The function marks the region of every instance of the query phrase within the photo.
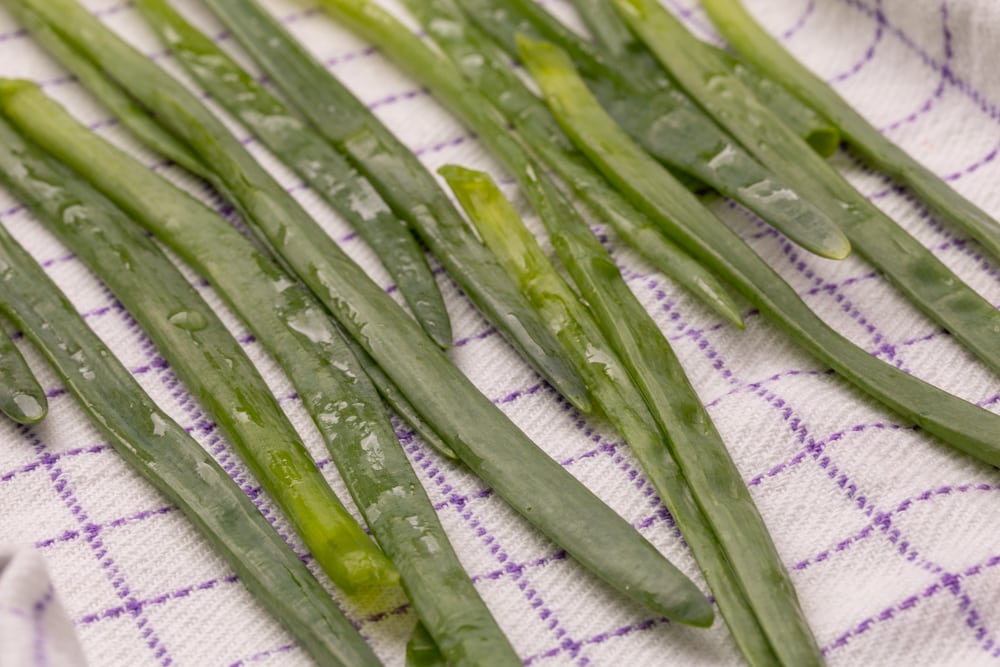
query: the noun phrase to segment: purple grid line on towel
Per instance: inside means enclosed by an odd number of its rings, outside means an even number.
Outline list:
[[[48,458],[48,446],[33,430],[26,427],[19,427],[19,431],[45,465],[53,490],[86,534],[85,541],[100,565],[102,572],[108,580],[118,598],[124,600],[127,605],[136,601],[124,576],[116,564],[100,536],[100,529],[90,522],[87,512],[77,499],[63,470]],[[136,610],[131,612],[135,625],[145,646],[153,653],[153,657],[164,667],[169,666],[172,662],[166,646],[162,643],[148,619],[140,611]]]
[[[824,448],[812,447],[810,452],[821,468],[825,469],[828,477],[835,482],[836,486],[844,490],[846,496],[854,500],[858,509],[870,515],[876,512],[876,508],[859,486],[855,483],[833,463],[830,455],[824,455]],[[785,399],[772,392],[766,392],[765,398],[770,406],[780,411],[784,420],[789,423],[789,428],[795,431],[800,442],[804,442],[809,435],[808,430],[799,419],[793,418],[794,411]],[[907,540],[903,540],[898,534],[889,536],[891,542],[901,541],[902,545],[898,552],[908,562],[915,558],[915,550],[906,548],[912,544]],[[947,586],[958,596],[959,588],[956,578],[954,583]],[[868,629],[865,621],[852,633],[857,634]],[[981,632],[985,635],[989,630],[983,625],[977,625],[977,637]],[[971,598],[966,594],[964,598],[969,601],[959,608],[963,610],[971,606]],[[868,427],[856,424],[851,430],[858,431]],[[841,437],[830,437],[829,442],[838,441]],[[779,468],[774,474],[778,474],[788,468]],[[842,644],[836,644],[831,648],[839,648]],[[885,425],[876,425],[877,428]]]
[[[45,620],[55,596],[54,589],[51,582],[43,591],[32,607],[33,656],[34,666],[39,667],[46,667],[50,664],[47,651],[47,634]]]

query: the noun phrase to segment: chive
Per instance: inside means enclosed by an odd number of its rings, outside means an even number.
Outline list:
[[[839,131],[829,121],[796,97],[783,85],[765,76],[753,66],[731,53],[712,47],[736,76],[755,93],[756,97],[797,134],[803,138],[820,156],[829,157],[837,149],[840,140]],[[612,57],[622,62],[633,77],[637,70],[646,72],[657,82],[664,76],[662,69],[642,43],[638,41],[612,6],[604,0],[570,0],[597,42]]]
[[[162,105],[150,104],[150,108],[207,163],[211,159],[221,177],[241,196],[274,247],[281,247],[285,259],[351,336],[361,344],[464,463],[526,519],[588,569],[632,599],[678,621],[702,626],[711,622],[711,609],[703,596],[646,540],[517,429],[444,355],[396,304],[335,246],[323,249],[302,235],[288,233],[281,219],[303,215],[232,137],[188,92],[112,34],[72,0],[32,0],[48,22],[62,26],[60,31],[100,64],[142,102],[162,101]],[[366,138],[376,141],[378,137],[365,131]]]
[[[123,126],[127,128],[149,148],[201,178],[210,179],[210,173],[187,148],[152,119],[144,108],[112,82],[108,80],[96,66],[55,31],[31,8],[19,0],[4,3],[18,22],[29,31],[35,41],[76,77],[79,82],[119,119]]]
[[[797,98],[786,86],[765,76],[753,65],[733,54],[716,47],[710,47],[743,84],[779,119],[794,133],[800,137],[821,157],[829,157],[838,149],[841,139],[840,131],[833,123]]]
[[[760,163],[709,118],[663,74],[655,80],[648,76],[649,63],[643,65],[638,76],[633,76],[630,67],[621,72],[592,44],[571,33],[535,2],[522,0],[467,0],[461,4],[476,23],[516,57],[515,32],[555,41],[571,54],[602,104],[621,125],[660,161],[691,176],[740,203],[810,251],[825,257],[842,259],[850,253],[850,245],[842,231],[807,199],[787,186],[784,178]]]
[[[20,327],[52,365],[94,425],[121,457],[179,508],[230,565],[250,592],[301,644],[319,664],[351,667],[380,664],[370,649],[313,575],[264,519],[244,493],[211,456],[147,396],[129,373],[88,327],[51,280],[0,225],[0,311]]]
[[[795,189],[808,196],[840,225],[857,251],[883,273],[906,296],[929,317],[947,330],[994,371],[1000,372],[1000,312],[961,280],[930,252],[858,192],[835,170],[820,158],[767,110],[703,43],[695,38],[655,0],[612,0],[629,24],[692,96],[765,164],[784,176]]]
[[[960,195],[936,175],[888,139],[853,109],[836,92],[794,59],[754,21],[738,0],[702,0],[704,8],[725,38],[748,60],[770,76],[779,80],[805,103],[831,119],[845,137],[849,145],[875,166],[906,185],[938,211],[973,237],[995,257],[1000,257],[1000,226],[988,214]]]
[[[2,328],[0,331],[0,412],[15,422],[23,424],[31,424],[41,421],[47,413],[47,399],[45,393],[15,344]]]
[[[450,347],[452,340],[450,322],[442,297],[422,250],[404,222],[397,218],[367,180],[363,177],[319,135],[292,114],[284,104],[260,85],[211,40],[197,30],[163,0],[143,0],[136,3],[137,8],[183,66],[221,104],[255,134],[274,155],[304,178],[319,195],[340,213],[376,254],[394,281],[417,320],[432,339],[443,347]]]
[[[641,213],[615,191],[565,135],[542,101],[537,98],[503,60],[498,48],[465,19],[458,7],[448,0],[409,0],[406,4],[442,50],[469,81],[498,108],[549,165],[559,173],[580,197],[588,203],[601,219],[610,223],[621,238],[653,266],[698,297],[716,313],[741,329],[744,323],[736,305],[718,279],[669,240]]]
[[[290,102],[329,142],[338,147],[371,182],[398,215],[407,220],[469,298],[481,310],[515,349],[582,412],[589,412],[589,401],[581,381],[558,356],[558,346],[510,281],[469,230],[433,177],[412,153],[381,124],[370,111],[343,86],[253,0],[205,0],[208,5]]]
[[[644,399],[593,318],[555,269],[509,203],[486,174],[448,165],[439,171],[447,180],[486,244],[498,257],[559,339],[578,370],[585,378],[598,406],[622,434],[640,462],[646,474],[670,511],[701,568],[735,640],[749,663],[753,665],[774,664],[775,657],[755,615],[737,581],[717,536],[696,503],[659,427],[644,403]],[[590,253],[595,265],[608,263],[602,251]],[[648,319],[639,308],[629,314],[640,319]],[[634,298],[623,293],[624,303],[634,302]],[[592,294],[583,297],[593,303]]]
[[[23,140],[7,126],[1,129],[0,170],[13,192],[30,206],[39,219],[98,275],[151,338],[172,368],[235,446],[256,477],[289,518],[323,570],[346,592],[395,584],[399,577],[394,567],[375,546],[335,496],[266,385],[238,343],[206,303],[161,251],[108,200]],[[34,84],[0,79],[0,101],[6,114],[24,98],[20,91],[40,93]]]
[[[64,66],[76,75],[81,84],[94,95],[146,146],[195,174],[211,182],[216,188],[225,190],[223,184],[182,144],[158,124],[145,109],[131,98],[116,84],[107,78],[88,60],[41,20],[32,10],[19,3],[13,3],[9,7],[19,23],[29,27],[32,36]],[[355,346],[352,349],[379,392],[396,413],[410,425],[423,441],[448,458],[455,458],[454,454],[408,402],[400,392],[362,349]]]
[[[553,59],[547,59],[545,70],[553,74],[536,79],[556,117],[577,144],[624,194],[658,223],[678,237],[687,250],[731,282],[752,304],[788,333],[798,343],[861,390],[946,443],[989,464],[1000,465],[1000,447],[995,439],[1000,430],[1000,417],[939,389],[875,358],[834,331],[810,310],[792,288],[739,238],[627,136],[601,108],[569,63],[546,49]],[[541,47],[534,50],[541,57]]]
[[[323,438],[342,477],[377,540],[395,564],[415,610],[453,664],[518,664],[517,657],[463,570],[432,505],[399,444],[371,384],[345,344],[338,329],[304,287],[285,274],[222,218],[80,125],[36,87],[23,89],[16,98],[4,100],[6,108],[28,135],[79,172],[115,201],[131,216],[207,276],[223,298],[247,322],[255,336],[288,375]]]
[[[324,8],[377,45],[381,51],[418,76],[427,87],[477,133],[481,140],[515,175],[535,209],[548,226],[551,218],[583,224],[568,201],[561,197],[550,180],[525,151],[515,137],[506,132],[502,115],[484,98],[466,87],[460,74],[426,47],[419,39],[400,25],[395,19],[368,0],[323,0]],[[678,570],[664,571],[663,576],[673,578],[683,601],[682,607],[690,614],[694,610],[708,618],[711,612],[703,597]]]
[[[361,346],[338,326],[339,332],[369,379],[387,405],[403,420],[424,443],[430,446],[443,456],[454,461],[458,457],[445,443],[437,432],[419,413],[387,375]]]

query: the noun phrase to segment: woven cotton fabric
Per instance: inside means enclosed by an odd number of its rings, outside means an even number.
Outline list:
[[[830,665],[988,665],[1000,660],[1000,474],[919,431],[845,383],[744,303],[745,332],[724,324],[621,244],[598,220],[592,220],[634,291],[670,340],[745,478],[796,586],[806,615]],[[41,585],[26,610],[57,592],[91,665],[308,665],[311,660],[241,586],[225,563],[175,508],[127,467],[104,442],[24,337],[7,324],[50,396],[50,416],[30,429],[0,420],[0,541],[40,555],[51,574],[53,590]],[[765,26],[891,138],[995,217],[999,217],[1000,73],[994,62],[1000,36],[1000,6],[989,0],[744,0]],[[709,631],[676,626],[631,603],[566,557],[460,466],[442,459],[399,424],[399,436],[477,587],[525,662],[534,665],[724,665],[741,663],[721,619]],[[698,582],[702,582],[687,548],[628,448],[605,422],[578,414],[522,362],[444,274],[439,277],[456,329],[451,359],[533,439]],[[998,410],[999,379],[905,301],[872,267],[854,256],[840,263],[811,257],[736,205],[714,205],[828,323],[875,356],[990,410]],[[471,135],[367,44],[335,25],[310,3],[272,0],[265,5],[432,168],[451,162],[492,171],[537,230],[518,192]],[[285,534],[292,534],[207,416],[179,385],[167,363],[108,291],[8,193],[0,189],[0,222],[30,251],[147,391],[219,459]],[[832,160],[858,188],[992,303],[1000,301],[997,260],[894,184],[843,150]],[[160,173],[206,197],[194,180],[139,146],[0,9],[0,76],[31,78],[101,135],[127,148]],[[415,617],[400,594],[387,594],[356,600],[338,598],[385,663],[398,666]],[[245,345],[342,498],[347,494],[289,382],[203,280],[188,274]],[[302,183],[251,140],[248,146],[369,273],[388,290],[390,279],[351,230]],[[86,0],[87,7],[171,72],[179,71],[127,1]],[[231,39],[198,3],[186,0],[176,5],[246,63]],[[719,40],[706,17],[692,0],[665,0],[704,39]],[[574,17],[562,0],[548,0],[546,6],[572,23]],[[15,646],[0,645],[0,665],[7,666]]]

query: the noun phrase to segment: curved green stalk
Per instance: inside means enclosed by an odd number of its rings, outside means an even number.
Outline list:
[[[212,457],[144,393],[127,369],[118,362],[37,264],[0,225],[0,310],[20,327],[52,365],[91,421],[113,448],[133,468],[176,505],[230,565],[250,592],[299,642],[318,664],[349,667],[374,666],[381,663],[317,580],[257,510],[247,496]]]
[[[149,148],[200,177],[210,180],[212,175],[187,148],[153,119],[144,108],[101,72],[84,54],[75,48],[47,24],[43,18],[20,0],[12,0],[4,3],[19,23],[27,29],[38,43],[63,66],[73,74],[81,84],[118,118],[121,123]]]
[[[762,162],[784,178],[798,191],[806,194],[844,230],[857,252],[867,259],[924,313],[944,328],[995,372],[1000,372],[1000,311],[963,282],[929,251],[858,192],[835,170],[820,158],[767,110],[704,44],[695,38],[657,0],[608,0],[614,3],[629,24],[692,96]]]
[[[405,223],[397,218],[367,180],[361,175],[317,133],[291,113],[287,107],[238,65],[214,42],[198,31],[163,0],[139,0],[136,6],[181,64],[221,104],[255,134],[274,155],[304,178],[314,190],[338,212],[373,250],[394,281],[416,319],[432,339],[444,348],[451,346],[452,335],[449,317],[437,284],[422,250]]]
[[[583,225],[570,203],[557,195],[555,188],[517,140],[507,132],[503,116],[483,97],[468,89],[461,75],[388,14],[368,0],[323,0],[324,7],[367,39],[371,40],[386,54],[421,80],[441,102],[457,114],[480,138],[517,178],[529,199],[548,226],[550,217],[572,216],[572,220]],[[682,606],[693,611],[704,598],[688,581],[683,594],[686,600]],[[674,578],[680,592],[684,576],[675,569],[662,576]],[[706,606],[703,611],[711,612]]]
[[[822,157],[829,157],[838,147],[840,140],[839,131],[832,123],[796,97],[781,83],[767,77],[744,60],[721,49],[711,47],[748,88],[754,92],[759,100],[796,133],[800,136]],[[605,0],[570,0],[596,41],[611,57],[623,63],[624,71],[629,72],[631,77],[636,77],[640,71],[645,71],[655,84],[663,78],[663,70],[642,43],[638,41],[612,6]]]
[[[346,592],[396,584],[399,574],[358,525],[332,491],[264,382],[242,349],[208,305],[153,242],[104,197],[21,139],[6,123],[0,126],[0,176],[18,197],[30,206],[39,219],[98,275],[146,332],[183,382],[229,438],[256,477],[288,517],[324,571]],[[0,104],[9,116],[25,97],[20,91],[41,96],[36,85],[24,82],[0,80]],[[34,113],[21,106],[20,113]]]
[[[290,102],[330,143],[338,147],[370,181],[398,215],[407,220],[472,301],[531,365],[581,411],[588,412],[590,405],[582,382],[558,356],[558,347],[518,291],[470,231],[446,195],[420,162],[380,121],[253,0],[205,0],[210,7]]]
[[[697,296],[716,313],[740,328],[744,325],[738,308],[719,280],[668,239],[641,213],[608,184],[563,132],[542,101],[536,97],[506,63],[498,48],[465,19],[458,7],[449,0],[411,0],[406,3],[441,49],[469,81],[503,113],[543,160],[559,173],[576,193],[589,204],[601,219],[610,223],[618,235],[657,269]]]
[[[695,501],[680,469],[670,452],[670,447],[631,378],[588,310],[551,264],[535,239],[519,219],[514,209],[485,174],[453,166],[440,169],[489,248],[494,252],[563,344],[568,356],[586,380],[598,406],[624,437],[674,518],[702,571],[738,646],[750,665],[771,665],[776,658],[736,578],[718,538]],[[627,320],[629,327],[647,315],[633,307]],[[601,250],[592,254],[594,264],[606,265]],[[624,302],[634,302],[634,297],[624,295],[619,286],[610,290],[624,297]],[[607,287],[611,282],[602,272],[601,280]],[[594,293],[583,296],[593,304]]]
[[[881,133],[858,113],[831,88],[792,57],[754,21],[738,0],[702,0],[704,8],[725,38],[749,61],[773,78],[782,81],[784,86],[806,103],[832,120],[852,147],[879,169],[899,180],[947,218],[967,232],[995,256],[1000,259],[1000,224],[981,209],[960,195],[938,176],[910,156]]]
[[[500,43],[515,57],[517,53],[514,35],[518,32],[554,41],[569,52],[601,103],[621,125],[660,161],[710,186],[722,194],[737,201],[808,250],[825,257],[842,259],[850,253],[850,243],[825,212],[819,210],[800,192],[789,187],[785,178],[754,159],[740,144],[719,127],[663,74],[657,78],[650,76],[650,61],[639,65],[641,75],[633,76],[631,63],[621,71],[596,47],[568,30],[533,0],[464,0],[462,6],[478,25]],[[640,51],[635,55],[645,61],[653,60]]]
[[[877,359],[839,335],[814,314],[789,285],[755,253],[626,135],[598,104],[567,61],[547,62],[547,76],[537,79],[545,90],[547,101],[566,131],[618,188],[659,223],[683,241],[684,248],[726,277],[743,295],[802,346],[863,391],[943,441],[993,466],[1000,465],[1000,417],[943,391]]]
[[[517,657],[467,577],[430,502],[393,432],[372,384],[340,335],[340,330],[306,289],[283,272],[219,216],[72,120],[60,107],[35,88],[23,90],[18,99],[5,100],[5,106],[28,135],[79,172],[204,275],[284,369],[324,439],[343,480],[380,545],[398,567],[402,583],[416,611],[453,664],[518,664]]]
[[[43,420],[47,412],[47,400],[45,392],[42,388],[11,338],[0,328],[0,412],[17,423],[30,424]]]
[[[206,109],[186,90],[111,33],[72,0],[31,0],[51,23],[128,88],[130,93],[145,103],[205,162],[210,162],[254,218],[260,230],[342,325],[367,351],[464,463],[517,511],[592,572],[634,600],[680,622],[703,626],[711,622],[711,608],[703,596],[646,540],[523,434],[489,401],[393,301],[335,246],[323,249],[302,234],[288,233],[286,222],[304,214]],[[365,137],[377,142],[378,136],[368,132]],[[576,376],[563,361],[570,376]]]

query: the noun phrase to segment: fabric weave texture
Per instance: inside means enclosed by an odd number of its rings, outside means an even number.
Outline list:
[[[1000,660],[1000,474],[912,427],[838,378],[745,304],[746,331],[727,326],[621,244],[598,220],[592,220],[630,284],[670,340],[745,478],[796,586],[807,616],[830,665],[989,665]],[[52,582],[17,589],[20,607],[0,603],[0,630],[16,609],[33,610],[57,592],[91,665],[308,665],[311,661],[254,601],[183,516],[122,462],[89,424],[37,353],[5,321],[49,393],[50,416],[30,429],[0,420],[0,542],[21,547],[21,558],[45,560]],[[989,0],[744,0],[766,27],[886,134],[996,218],[1000,216],[1000,68],[995,67],[995,46],[1000,40],[1000,6]],[[572,562],[461,467],[443,459],[398,423],[400,436],[468,571],[521,657],[531,665],[727,665],[741,662],[721,619],[709,631],[675,626],[635,606]],[[452,359],[531,437],[700,583],[691,555],[632,455],[606,422],[578,414],[515,355],[447,277],[439,274],[456,330]],[[987,409],[1000,410],[999,379],[905,301],[872,267],[854,256],[840,263],[809,256],[738,206],[719,203],[716,209],[780,272],[824,319],[870,353]],[[367,44],[332,23],[310,2],[270,0],[264,4],[413,149],[430,169],[453,162],[494,172],[535,229],[540,228],[508,179],[469,133]],[[144,334],[102,285],[7,193],[0,188],[0,221],[33,254],[149,393],[218,458],[279,528],[292,532]],[[994,304],[1000,302],[999,261],[890,181],[843,150],[832,159],[857,187]],[[0,76],[31,78],[99,133],[128,149],[157,171],[221,206],[190,177],[139,146],[0,9]],[[385,594],[342,603],[386,664],[399,665],[415,617],[400,596]],[[289,382],[207,285],[187,272],[257,363],[340,495],[347,494]],[[369,273],[391,292],[388,276],[351,230],[290,172],[248,138],[248,146]],[[86,0],[86,6],[171,72],[179,71],[127,1]],[[185,0],[177,6],[245,62],[232,40],[198,2]],[[665,0],[702,38],[719,40],[695,0]],[[63,664],[55,653],[38,652],[34,637],[28,664]],[[0,641],[0,665],[15,664],[15,645]],[[565,0],[546,0],[547,8],[573,21]],[[46,633],[40,621],[25,631]]]

